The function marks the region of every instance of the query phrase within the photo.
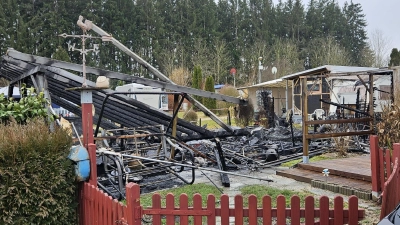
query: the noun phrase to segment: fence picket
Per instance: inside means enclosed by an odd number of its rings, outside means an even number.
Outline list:
[[[385,181],[386,181],[385,176],[384,167],[385,169],[384,164],[384,152],[385,150],[381,148],[380,147],[379,156],[379,164],[381,165],[380,168],[380,179],[381,189],[379,190],[383,190],[384,189]]]
[[[98,211],[99,215],[99,219],[100,218],[98,222],[99,225],[104,225],[105,219],[104,206],[103,200],[104,198],[104,194],[102,190],[100,190],[96,193],[98,193],[97,197],[99,202],[98,207],[99,207]]]
[[[211,212],[211,213],[207,218],[207,225],[216,225],[216,217],[215,213],[216,205],[215,207],[216,201],[215,196],[211,194],[210,193],[207,197],[207,210]],[[181,223],[184,225],[186,224]]]
[[[277,198],[277,225],[286,225],[286,201],[284,196],[283,195],[279,195]]]
[[[348,211],[349,215],[349,219],[348,224],[351,225],[357,225],[358,223],[358,198],[355,196],[350,196],[348,201],[349,205],[349,209]]]
[[[106,199],[106,203],[107,219],[107,223],[106,223],[107,225],[112,224],[113,224],[112,215],[112,202],[113,200],[111,196],[107,196]]]
[[[248,198],[249,216],[249,224],[252,225],[256,225],[257,223],[257,197],[254,195],[250,195]]]
[[[262,198],[262,203],[263,225],[272,225],[272,214],[271,197],[267,195]]]
[[[343,198],[339,196],[336,196],[334,199],[334,225],[343,225],[344,220],[343,219]]]
[[[157,193],[152,196],[152,209],[161,209],[161,195]],[[153,217],[153,225],[161,225],[161,214],[159,214],[151,216]]]
[[[193,197],[193,210],[199,212],[197,211],[202,211],[202,196],[199,194],[195,194]],[[194,225],[202,225],[202,217],[201,215],[198,215],[194,216]]]
[[[319,200],[320,204],[319,209],[320,207],[320,216],[319,220],[321,225],[325,224],[329,224],[329,198],[326,196],[321,196]]]
[[[291,197],[291,216],[290,214],[291,220],[291,224],[294,225],[300,225],[300,200],[299,196],[295,195]]]
[[[243,223],[243,197],[240,195],[235,195],[234,200],[234,211],[235,221],[235,225],[242,225]]]
[[[315,217],[314,213],[315,211],[315,201],[313,196],[307,196],[305,199],[305,224],[308,225],[314,225],[315,220],[314,222]]]
[[[229,218],[230,214],[229,209],[229,196],[225,194],[224,194],[222,195],[221,196],[221,225],[229,225]]]
[[[391,171],[391,157],[390,150],[388,149],[386,149],[385,153],[385,157],[386,173],[386,177],[385,181],[390,177]]]
[[[172,193],[168,193],[166,196],[166,208],[168,211],[169,212],[173,212],[173,211],[175,207],[174,199],[174,195]],[[173,225],[175,224],[175,220],[174,215],[170,214],[167,214],[166,217],[166,224],[169,225]]]
[[[179,201],[180,209],[183,210],[188,210],[188,198],[187,194],[184,193],[180,195]],[[180,224],[183,225],[188,225],[188,216],[184,215],[181,215],[180,218]]]

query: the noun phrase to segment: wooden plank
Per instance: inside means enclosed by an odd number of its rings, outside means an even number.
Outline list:
[[[272,218],[271,211],[272,213],[271,206],[271,197],[267,195],[262,198],[262,211],[263,225],[272,225]]]
[[[290,214],[291,220],[291,225],[300,225],[300,200],[299,196],[295,195],[291,197],[291,216]]]
[[[320,203],[320,220],[319,220],[321,225],[325,224],[329,224],[329,198],[326,196],[321,196],[319,201]]]
[[[358,123],[369,122],[373,119],[369,118],[353,118],[349,119],[345,119],[329,120],[321,120],[305,121],[305,124],[308,125],[326,124],[334,124],[351,123]]]
[[[277,198],[277,225],[286,225],[286,201],[284,196],[283,195],[279,195]]]
[[[330,133],[312,134],[307,134],[302,136],[305,136],[307,140],[310,139],[326,138],[337,137],[346,136],[350,136],[367,135],[375,133],[372,131],[359,131],[357,132],[346,132],[334,133]]]
[[[334,199],[334,225],[343,225],[344,218],[343,217],[343,198],[340,196],[336,196]]]
[[[384,188],[385,183],[386,179],[384,171],[384,154],[383,149],[380,149],[379,154],[379,161],[381,166],[380,167],[380,172],[379,170],[380,176],[379,174],[380,178],[381,190],[385,189]]]
[[[249,215],[248,214],[249,220],[249,224],[254,225],[252,224],[256,225],[257,223],[257,197],[253,194],[248,197],[248,201]]]
[[[314,219],[315,215],[314,214],[315,208],[314,197],[312,196],[307,196],[305,199],[305,224],[308,225],[314,225]]]
[[[202,211],[202,196],[199,194],[195,194],[193,197],[193,208],[194,212],[198,211]],[[202,225],[202,217],[201,215],[198,215],[194,216],[194,225]]]
[[[385,162],[386,172],[386,176],[387,178],[390,177],[391,171],[391,157],[390,150],[386,149],[385,152]]]
[[[302,127],[303,139],[302,144],[303,142],[303,163],[308,163],[309,151],[309,147],[307,138],[308,132],[308,127],[309,126],[305,125],[308,120],[308,93],[307,82],[307,78],[305,77],[306,78],[302,78],[302,84],[301,82],[302,90],[302,119],[303,123]]]
[[[179,198],[179,206],[180,204],[179,208],[182,210],[188,210],[188,197],[186,193],[182,193]],[[181,215],[180,218],[180,223],[183,225],[187,225],[188,223],[188,216],[186,215]]]
[[[157,193],[152,196],[152,209],[161,209],[161,195]],[[161,225],[161,214],[156,214],[158,215],[152,215],[153,221],[153,225]]]
[[[210,211],[211,211],[211,215],[207,216],[207,225],[216,225],[216,215],[215,211],[216,200],[215,195],[211,194],[209,194],[207,198],[207,210]],[[181,224],[186,225],[182,222],[181,220]]]
[[[358,225],[358,219],[359,221],[358,214],[358,198],[355,196],[351,196],[348,201],[349,207],[349,219],[348,224],[351,225]]]
[[[243,223],[243,197],[240,195],[236,195],[234,198],[234,204],[235,202],[234,208],[235,225],[242,225]]]
[[[174,196],[172,193],[168,193],[166,196],[166,210],[171,210],[173,211],[175,209]],[[169,225],[174,225],[175,223],[174,215],[170,214],[168,215],[166,215],[166,224]]]
[[[225,194],[224,194],[222,195],[221,196],[221,200],[220,198],[221,204],[221,225],[229,225],[229,196]]]
[[[381,191],[380,187],[381,188],[379,176],[380,175],[379,170],[380,172],[379,166],[380,168],[379,159],[379,155],[378,136],[376,135],[371,135],[370,138],[370,147],[371,167],[371,173],[372,191],[377,193]]]
[[[113,224],[114,220],[113,222],[112,213],[112,204],[113,200],[111,196],[107,196],[107,202],[106,206],[107,214],[107,225],[109,224]]]

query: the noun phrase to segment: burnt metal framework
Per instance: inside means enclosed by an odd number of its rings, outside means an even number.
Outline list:
[[[369,95],[368,111],[364,112],[357,109],[352,109],[348,107],[347,109],[358,113],[358,118],[360,114],[368,117],[360,118],[321,120],[309,121],[308,115],[309,113],[309,97],[313,92],[313,86],[310,87],[309,80],[312,80],[314,84],[320,80],[325,80],[325,78],[330,76],[329,74],[313,75],[302,76],[298,77],[296,82],[300,83],[301,91],[300,90],[301,98],[302,124],[303,138],[303,163],[308,163],[309,157],[309,147],[308,143],[309,139],[338,137],[345,136],[353,136],[373,134],[376,117],[375,119],[374,104],[374,91],[378,90],[374,86],[374,75],[384,75],[391,76],[391,82],[393,79],[393,70],[381,69],[379,70],[340,74],[333,74],[332,76],[338,77],[339,76],[345,76],[356,75],[360,81],[366,88]],[[313,125],[322,125],[325,124],[369,124],[368,128],[358,131],[332,133],[314,134],[309,134],[308,130],[308,126]],[[359,75],[368,75],[369,81],[368,86],[366,83]],[[329,104],[335,104],[322,98],[320,98],[321,103]],[[391,100],[393,103],[393,81],[390,89]],[[344,105],[336,104],[335,105],[342,108],[347,108]]]
[[[81,115],[80,104],[80,96],[79,92],[71,91],[66,91],[66,89],[81,87],[84,79],[66,70],[71,70],[79,72],[82,70],[82,66],[77,64],[63,62],[37,56],[21,53],[10,48],[6,55],[2,57],[0,72],[0,76],[10,81],[10,86],[18,82],[25,83],[29,86],[33,86],[38,90],[43,90],[36,82],[35,77],[42,76],[46,78],[49,97],[56,104],[66,109],[79,116]],[[100,127],[107,129],[113,129],[120,128],[116,124],[126,127],[142,127],[147,126],[150,132],[160,132],[156,129],[151,127],[157,125],[163,125],[167,127],[172,118],[170,114],[154,109],[145,104],[121,94],[109,96],[108,107],[104,107],[103,118],[100,122]],[[86,72],[96,75],[100,75],[132,82],[136,82],[157,87],[162,87],[173,91],[186,92],[206,97],[211,97],[221,100],[243,104],[246,102],[240,99],[180,86],[164,82],[136,77],[125,74],[88,67]],[[234,130],[212,131],[192,124],[179,118],[176,129],[176,137],[183,141],[202,139],[208,139],[236,135],[244,135],[248,132],[242,129]],[[100,112],[104,98],[113,91],[109,89],[93,90],[93,103],[96,113]],[[95,87],[95,82],[87,81],[88,86]],[[99,115],[95,114],[94,119],[94,123],[98,123]],[[8,90],[12,91],[13,87]]]

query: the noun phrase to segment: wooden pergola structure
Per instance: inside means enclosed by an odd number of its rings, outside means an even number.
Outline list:
[[[283,77],[281,79],[292,80],[293,84],[292,88],[293,98],[293,108],[300,108],[302,116],[303,146],[303,163],[309,163],[309,140],[313,139],[349,136],[368,135],[374,133],[375,116],[374,107],[374,91],[380,91],[374,87],[374,75],[386,75],[391,76],[391,84],[390,93],[391,99],[393,102],[393,70],[372,68],[358,67],[323,66]],[[329,100],[332,89],[331,84],[326,80],[332,76],[336,77],[347,76],[357,76],[359,80],[366,89],[369,95],[368,112],[361,112],[349,107],[347,109],[363,114],[364,118],[335,119],[327,120],[309,120],[309,113],[313,112],[314,108],[326,108],[328,104],[333,104]],[[350,124],[370,124],[367,130],[345,132],[309,134],[309,125],[336,124]],[[338,107],[347,108],[343,105],[337,104]]]

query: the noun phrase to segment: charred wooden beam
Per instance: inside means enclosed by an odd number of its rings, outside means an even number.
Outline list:
[[[351,136],[364,135],[373,134],[374,132],[369,130],[368,131],[364,131],[350,132],[330,133],[318,134],[306,134],[306,139],[310,139],[327,138],[336,137],[347,136]]]
[[[324,103],[329,104],[345,109],[355,112],[362,114],[366,116],[370,116],[369,114],[363,111],[351,108],[352,107],[345,106],[345,105],[332,102],[331,102],[321,99],[319,100]]]

